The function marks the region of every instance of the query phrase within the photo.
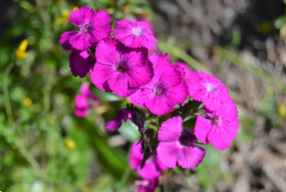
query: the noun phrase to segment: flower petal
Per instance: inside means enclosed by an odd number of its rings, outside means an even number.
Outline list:
[[[192,144],[193,145],[188,146],[184,146],[182,149],[180,154],[178,158],[178,163],[181,167],[189,169],[192,169],[199,165],[202,161],[205,155],[205,151],[203,148]]]
[[[197,120],[195,126],[194,133],[198,140],[199,140],[205,144],[207,144],[209,142],[208,139],[208,135],[212,129],[211,121],[207,119],[202,116],[199,115],[197,118]]]
[[[161,162],[165,165],[170,168],[175,168],[177,164],[177,160],[181,152],[181,146],[178,140],[173,142],[160,142],[157,148],[158,157]]]
[[[162,124],[159,131],[158,132],[158,140],[161,141],[178,141],[181,135],[182,131],[182,118],[178,116],[176,117],[174,117],[167,120]]]

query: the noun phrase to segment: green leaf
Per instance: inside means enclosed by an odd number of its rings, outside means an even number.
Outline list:
[[[108,101],[112,102],[115,101],[119,101],[123,100],[123,99],[113,93],[105,92],[104,92],[93,86],[92,88],[92,92],[102,100],[104,101]]]
[[[79,121],[78,126],[78,127],[82,128],[86,132],[89,137],[92,146],[95,151],[96,151],[98,160],[102,167],[107,171],[112,174],[115,178],[120,179],[122,176],[128,165],[127,159],[127,155],[125,153],[126,157],[116,149],[111,147],[108,143],[106,138],[100,135],[99,136],[98,130],[97,132],[98,127],[87,120],[84,119]]]
[[[138,140],[140,136],[140,134],[136,125],[135,125],[130,121],[126,121],[128,122],[123,122],[122,125],[118,130],[121,134],[122,135],[129,141],[132,142],[134,142]]]
[[[282,15],[284,16],[281,16],[276,20],[274,24],[277,29],[280,29],[286,22],[286,15]]]

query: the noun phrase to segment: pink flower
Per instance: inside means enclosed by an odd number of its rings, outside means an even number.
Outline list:
[[[106,128],[110,131],[114,131],[120,128],[122,124],[123,119],[126,122],[128,118],[130,113],[128,109],[124,108],[126,109],[123,109],[119,111],[114,119],[108,122],[107,123]]]
[[[149,58],[153,65],[154,69],[154,75],[152,79],[148,84],[141,86],[139,90],[132,95],[131,96],[131,100],[135,103],[148,109],[153,113],[157,115],[164,115],[170,112],[174,109],[174,106],[183,103],[186,99],[188,94],[187,87],[181,76],[180,70],[176,66],[172,66],[172,64],[168,56],[161,54],[157,54],[153,53]]]
[[[194,75],[195,71],[190,69],[186,63],[182,62],[178,61],[180,62],[178,62],[175,64],[180,70],[181,68],[181,73],[187,84],[188,86],[191,77]]]
[[[77,49],[72,49],[72,50],[69,57],[70,66],[73,76],[80,76],[81,78],[85,77],[87,73],[91,71],[96,61],[95,60],[90,54],[87,50],[83,51],[75,50]]]
[[[158,159],[157,155],[154,154],[146,160],[144,167],[141,170],[141,163],[143,159],[144,154],[142,152],[141,154],[142,148],[142,146],[140,142],[139,145],[136,141],[132,146],[129,160],[131,168],[137,171],[140,176],[144,179],[148,179],[148,180],[157,178],[159,177],[161,172],[167,169],[167,167]]]
[[[75,111],[74,111],[76,115],[80,117],[84,117],[88,116],[89,112],[89,107],[88,100],[85,95],[77,95],[75,99],[75,107],[76,105]]]
[[[65,50],[70,51],[73,49],[72,45],[70,44],[69,39],[77,33],[78,32],[74,32],[70,31],[72,32],[64,32],[61,36],[60,43]]]
[[[231,99],[230,99],[221,106],[220,110],[212,112],[205,108],[205,112],[210,118],[209,120],[202,116],[198,116],[195,127],[195,134],[198,139],[205,144],[209,142],[215,147],[219,150],[223,150],[230,146],[232,140],[236,137],[238,126],[239,128],[239,123],[237,119],[237,110],[235,105]]]
[[[114,35],[115,39],[116,38],[124,44],[129,47],[135,48],[144,47],[148,49],[149,50],[154,51],[158,48],[153,44],[158,42],[156,38],[154,37],[152,32],[148,23],[144,22],[133,22],[129,20],[125,19],[122,19],[124,20],[117,21],[113,31]]]
[[[84,117],[88,116],[89,112],[89,109],[94,107],[98,106],[100,102],[99,98],[98,98],[94,95],[93,94],[90,90],[87,85],[83,84],[80,89],[80,94],[76,96],[75,101],[75,111],[74,111],[76,115],[80,117]]]
[[[194,145],[194,143],[197,140],[193,133],[193,130],[185,129],[182,133],[182,118],[177,116],[178,117],[173,117],[167,120],[162,124],[158,133],[158,140],[160,141],[157,150],[159,160],[168,167],[175,168],[178,163],[181,167],[190,169],[195,167],[199,165],[202,161],[205,154],[205,150],[198,146]]]
[[[190,81],[188,88],[190,96],[195,100],[202,102],[209,110],[213,111],[218,110],[220,109],[222,104],[227,101],[229,97],[229,93],[227,88],[224,86],[220,80],[204,72],[195,72],[191,78]]]
[[[121,97],[125,97],[129,96],[139,89],[140,86],[144,85],[150,81],[153,75],[153,69],[151,64],[147,58],[148,53],[147,49],[143,48],[139,48],[135,49],[126,47],[116,39],[107,38],[99,42],[99,43],[96,49],[96,54],[97,62],[95,65],[91,74],[91,79],[94,84],[100,89],[104,91],[112,91],[116,94]]]
[[[135,17],[134,22],[138,23],[139,22],[145,22],[148,26],[151,31],[153,31],[153,29],[152,22],[151,22],[148,20],[144,18],[138,18],[140,19],[136,18]]]
[[[136,191],[139,192],[155,192],[156,189],[159,185],[158,178],[149,180],[135,181],[134,183],[135,185],[139,185],[140,186],[138,190]]]
[[[71,13],[69,18],[72,24],[79,27],[80,31],[70,32],[64,32],[61,37],[60,42],[66,50],[71,50],[70,45],[76,49],[81,50],[85,50],[89,48],[104,38],[109,37],[111,33],[111,26],[109,26],[111,19],[108,13],[100,10],[96,12],[92,9],[88,7],[83,7],[76,10]]]

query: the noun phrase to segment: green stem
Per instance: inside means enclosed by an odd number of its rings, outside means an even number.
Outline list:
[[[9,96],[9,92],[8,85],[9,83],[8,76],[15,64],[13,63],[14,64],[10,64],[6,69],[3,76],[3,87],[4,103],[6,112],[8,117],[9,125],[10,127],[14,127],[14,124],[12,110],[11,104]]]
[[[120,182],[116,188],[118,189],[115,191],[121,191],[125,185],[130,175],[132,170],[131,170],[130,166],[127,166],[124,172],[120,181]]]
[[[50,88],[49,85],[46,85],[44,89],[43,98],[45,112],[48,113],[50,109],[50,90],[49,92]]]
[[[14,143],[19,151],[22,155],[36,171],[43,181],[44,180],[46,179],[45,174],[41,171],[40,166],[33,156],[31,155],[24,145],[20,140],[21,139],[15,139]]]
[[[9,85],[9,81],[8,77],[12,69],[15,65],[14,63],[12,64],[10,64],[6,69],[3,76],[3,87],[4,103],[6,112],[8,117],[9,125],[10,127],[15,129],[16,128],[14,124],[12,108],[9,95],[9,91],[8,87]],[[40,177],[44,180],[44,178],[45,178],[43,173],[41,173],[40,167],[38,163],[25,147],[23,143],[21,143],[20,139],[16,139],[15,138],[14,143],[19,151],[22,155],[31,165],[38,173]]]

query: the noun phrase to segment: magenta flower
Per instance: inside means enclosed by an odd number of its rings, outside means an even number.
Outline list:
[[[228,90],[223,84],[220,80],[204,72],[199,71],[194,73],[190,80],[189,86],[188,87],[190,96],[195,100],[202,102],[208,109],[212,111],[219,110],[222,104],[223,103],[227,101],[229,97],[229,93]]]
[[[109,37],[111,33],[111,26],[109,26],[111,19],[108,13],[100,10],[96,12],[92,9],[88,7],[83,7],[71,12],[69,19],[73,25],[79,27],[80,31],[70,32],[64,32],[61,37],[60,42],[66,50],[70,50],[70,45],[78,50],[85,50],[89,48],[104,38]]]
[[[220,110],[212,112],[205,108],[205,113],[211,118],[209,119],[199,115],[196,122],[195,129],[195,134],[198,139],[205,144],[210,142],[211,144],[219,150],[223,150],[227,148],[231,145],[231,142],[236,136],[239,125],[237,118],[237,110],[235,105],[231,99],[230,99],[221,106]]]
[[[157,115],[164,115],[170,112],[174,109],[174,106],[182,103],[186,100],[188,93],[186,84],[183,80],[181,76],[180,70],[175,66],[173,66],[170,60],[167,55],[153,53],[149,58],[153,65],[154,69],[154,75],[152,79],[148,84],[141,86],[139,90],[132,95],[131,96],[131,100],[135,103],[148,109],[153,113]]]
[[[125,45],[129,47],[135,48],[144,47],[148,49],[149,50],[154,51],[158,48],[153,44],[158,42],[156,38],[154,37],[152,32],[148,23],[144,22],[133,22],[129,20],[125,19],[122,20],[118,21],[117,21],[115,25],[113,33],[115,38],[116,38],[120,41]]]
[[[125,97],[129,96],[139,89],[140,86],[144,85],[150,81],[153,75],[153,69],[151,63],[147,60],[148,51],[144,48],[140,48],[134,49],[126,47],[116,39],[107,38],[99,42],[99,43],[96,49],[96,54],[97,62],[95,65],[91,74],[91,79],[94,85],[95,85],[100,89],[104,91],[112,91],[116,94],[121,97]]]
[[[190,81],[190,80],[194,74],[195,72],[195,71],[190,69],[186,63],[182,62],[178,62],[175,64],[180,70],[181,68],[181,73],[187,84],[188,85]]]
[[[75,50],[77,49],[72,49],[72,50],[69,57],[70,66],[73,76],[80,76],[81,78],[85,77],[88,72],[92,71],[92,69],[96,61],[95,60],[90,54],[87,50],[83,51]]]
[[[158,157],[161,162],[170,168],[175,168],[178,163],[181,167],[190,169],[195,167],[199,165],[202,161],[205,154],[205,150],[199,146],[193,145],[197,140],[193,133],[193,130],[188,129],[182,130],[182,118],[177,116],[178,117],[173,117],[167,120],[161,125],[158,135],[159,144],[157,148]]]
[[[120,128],[122,124],[123,119],[126,122],[128,118],[130,113],[128,109],[125,108],[125,109],[120,110],[117,114],[114,119],[108,122],[107,123],[106,128],[110,131],[114,131]]]
[[[144,18],[140,18],[140,19],[135,18],[134,21],[134,22],[138,23],[139,22],[144,22],[148,25],[149,29],[153,32],[153,29],[152,22],[151,22]]]
[[[80,117],[84,117],[88,116],[89,112],[89,107],[88,100],[85,95],[77,95],[75,99],[75,107],[76,105],[75,111],[74,111],[76,115]]]
[[[146,160],[144,167],[141,170],[141,162],[143,159],[144,154],[142,152],[141,154],[142,146],[140,142],[138,145],[136,141],[135,143],[133,143],[131,150],[129,162],[132,169],[137,171],[140,176],[144,179],[148,179],[148,180],[157,178],[159,177],[161,172],[167,169],[167,167],[158,159],[157,155],[153,154],[150,158]]]
[[[69,41],[70,38],[78,32],[74,32],[70,31],[72,32],[65,32],[61,35],[60,42],[60,43],[65,50],[70,51],[73,49],[73,48]]]
[[[98,98],[94,95],[93,94],[90,90],[87,85],[83,84],[80,89],[80,94],[76,96],[75,101],[75,107],[76,107],[74,111],[75,114],[80,117],[87,117],[89,113],[89,109],[94,107],[98,106],[100,102],[99,98]]]
[[[154,179],[148,180],[136,181],[135,180],[134,184],[140,186],[137,191],[138,192],[155,192],[156,189],[159,185],[158,178]]]

